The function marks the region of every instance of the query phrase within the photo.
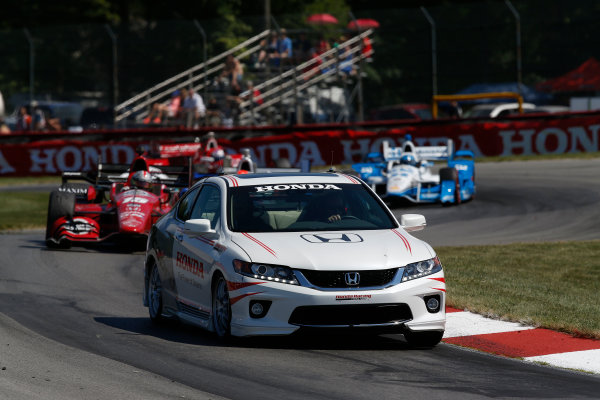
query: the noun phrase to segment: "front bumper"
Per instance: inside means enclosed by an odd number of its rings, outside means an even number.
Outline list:
[[[301,329],[312,330],[336,330],[396,332],[400,333],[405,330],[418,331],[445,331],[445,287],[443,271],[429,276],[397,284],[383,289],[325,290],[273,282],[267,282],[245,277],[243,282],[255,284],[230,292],[232,307],[231,333],[235,336],[276,335],[288,335]],[[269,303],[269,310],[263,318],[253,318],[250,314],[250,304],[257,301]],[[424,299],[429,296],[438,296],[440,304],[439,311],[434,313],[428,311]]]

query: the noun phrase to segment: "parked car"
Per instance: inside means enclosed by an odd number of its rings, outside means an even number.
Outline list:
[[[375,121],[390,120],[401,120],[405,119],[418,120],[427,120],[432,119],[431,106],[432,105],[415,103],[416,104],[403,104],[381,107],[370,112],[369,116],[369,120]]]
[[[293,173],[257,174],[209,176],[195,184],[181,199],[178,204],[155,224],[150,234],[145,262],[143,304],[149,308],[150,319],[156,323],[172,317],[212,331],[220,336],[286,335],[305,330],[320,331],[332,330],[371,333],[402,333],[412,345],[433,347],[441,340],[445,327],[445,280],[441,262],[431,246],[409,234],[424,228],[426,219],[421,215],[406,214],[398,221],[378,196],[363,182],[353,176],[336,173]]]
[[[32,113],[36,108],[43,112],[46,123],[46,129],[55,130],[68,129],[72,127],[79,127],[81,116],[84,108],[78,103],[70,102],[44,101],[34,101],[31,103],[25,103],[16,108],[11,115],[11,121],[16,121],[19,109],[24,106],[26,108],[29,115],[33,115]]]
[[[464,118],[500,118],[513,115],[519,115],[519,104],[515,102],[516,103],[506,103],[502,104],[494,103],[478,104],[466,111],[463,115]],[[527,103],[523,103],[522,106],[524,113],[530,112],[534,112],[536,108],[535,104]]]

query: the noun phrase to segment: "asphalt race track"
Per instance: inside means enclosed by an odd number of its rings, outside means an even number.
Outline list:
[[[359,337],[299,337],[237,341],[225,345],[204,331],[172,323],[157,327],[151,324],[141,303],[143,253],[125,254],[110,246],[95,248],[74,248],[65,251],[45,249],[42,232],[0,235],[0,314],[0,362],[0,398],[21,399],[135,398],[144,399],[186,398],[279,399],[390,399],[569,398],[598,398],[600,377],[502,358],[443,344],[431,350],[409,349],[401,336]],[[543,241],[600,239],[600,159],[478,164],[477,169],[477,199],[453,208],[434,205],[395,208],[394,213],[420,213],[426,215],[428,227],[417,235],[434,246]]]

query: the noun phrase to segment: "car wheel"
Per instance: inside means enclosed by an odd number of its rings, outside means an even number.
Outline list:
[[[51,192],[49,199],[47,218],[46,239],[49,240],[52,234],[52,227],[56,220],[62,217],[66,217],[68,219],[72,219],[74,214],[75,202],[75,195],[71,193],[66,193],[55,190]],[[49,247],[53,247],[53,242],[47,241]]]
[[[404,331],[404,336],[407,342],[412,346],[418,348],[431,348],[436,346],[441,340],[443,336],[444,331],[424,331],[420,332],[416,331]]]
[[[229,295],[226,282],[223,276],[219,276],[213,288],[212,304],[213,324],[214,330],[218,337],[223,338],[230,336],[231,310]]]
[[[440,182],[445,181],[453,181],[455,184],[454,203],[452,203],[457,205],[461,203],[460,188],[458,172],[455,168],[441,168],[439,174],[440,178]],[[444,204],[447,205],[449,204]]]
[[[149,315],[152,322],[157,323],[163,322],[164,318],[162,314],[163,310],[162,285],[159,270],[157,265],[154,261],[150,269],[150,273],[147,290],[149,311]]]

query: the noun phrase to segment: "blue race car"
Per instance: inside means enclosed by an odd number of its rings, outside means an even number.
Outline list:
[[[383,198],[391,200],[401,198],[417,203],[434,203],[439,202],[444,205],[457,204],[472,199],[475,193],[474,166],[474,156],[472,152],[467,150],[454,151],[452,140],[448,140],[447,146],[415,146],[409,136],[400,147],[390,147],[388,142],[383,142],[383,153],[369,153],[365,161],[351,166],[359,175],[365,181]],[[447,166],[437,169],[433,161],[447,161]]]

